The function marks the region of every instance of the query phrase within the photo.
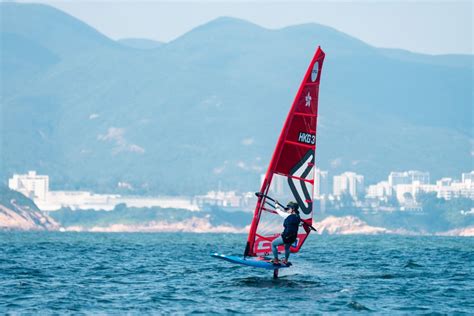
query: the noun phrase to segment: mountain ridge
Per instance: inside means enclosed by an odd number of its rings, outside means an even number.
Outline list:
[[[306,32],[308,25],[270,30],[229,17],[202,25],[198,33],[191,31],[171,42],[151,50],[139,50],[126,47],[119,43],[90,45],[91,50],[70,53],[57,41],[43,48],[60,53],[59,62],[48,64],[33,78],[29,69],[6,88],[0,99],[4,119],[1,126],[2,177],[32,169],[51,175],[53,185],[63,188],[114,191],[118,182],[130,182],[136,194],[196,194],[218,187],[248,191],[257,189],[260,173],[264,172],[288,110],[312,55],[319,43],[327,53],[321,84],[318,136],[318,165],[334,174],[346,170],[363,173],[369,183],[384,179],[390,170],[418,169],[431,171],[433,177],[454,176],[471,168],[472,131],[470,127],[472,68],[465,66],[456,67],[419,62],[415,60],[403,61],[404,55],[388,56],[386,50],[373,47],[349,36],[322,26]],[[97,38],[94,32],[79,30],[78,37],[91,33],[93,43]],[[233,30],[232,39],[219,23]],[[36,13],[35,22],[50,17]],[[15,74],[7,72],[5,78],[12,78]],[[214,35],[205,34],[210,27]],[[25,120],[30,128],[23,128]]]
[[[0,5],[2,20],[2,32],[6,32],[20,34],[29,39],[37,42],[62,57],[86,50],[95,49],[99,47],[120,47],[117,43],[82,21],[60,10],[48,5],[31,3],[24,3],[2,2]]]
[[[145,50],[158,48],[165,44],[164,42],[143,38],[123,38],[116,41],[122,44],[127,47],[129,47],[137,49],[145,49]]]

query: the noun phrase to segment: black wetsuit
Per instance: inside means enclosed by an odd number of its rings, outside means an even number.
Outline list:
[[[296,241],[300,220],[300,219],[299,215],[295,214],[290,214],[284,221],[284,230],[281,236],[285,244],[286,243],[292,243]]]

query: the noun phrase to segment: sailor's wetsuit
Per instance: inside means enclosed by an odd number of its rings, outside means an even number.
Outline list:
[[[283,225],[284,225],[284,230],[280,237],[276,238],[272,243],[272,251],[275,259],[278,259],[278,246],[284,244],[285,250],[285,259],[288,260],[290,253],[290,245],[296,241],[300,220],[299,215],[295,214],[290,214],[283,211],[277,206],[275,210],[281,217],[285,218]]]

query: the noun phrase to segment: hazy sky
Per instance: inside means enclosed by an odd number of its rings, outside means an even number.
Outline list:
[[[473,53],[473,1],[413,1],[409,0],[397,1],[380,0],[376,1],[231,1],[224,0],[218,1],[116,1],[106,0],[98,1],[76,0],[50,1],[34,1],[52,5],[86,22],[113,39],[132,37],[155,39],[161,41],[169,41],[197,26],[220,16],[231,16],[245,19],[268,28],[279,28],[290,25],[315,22],[333,27],[375,46],[382,47],[401,48],[418,52],[435,54],[452,53]]]

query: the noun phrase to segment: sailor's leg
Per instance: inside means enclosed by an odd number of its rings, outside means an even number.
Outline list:
[[[273,255],[275,259],[278,259],[278,246],[284,244],[284,243],[281,237],[279,237],[274,240],[273,239],[272,245],[272,249]]]
[[[288,261],[290,254],[290,249],[291,245],[290,243],[286,243],[285,246],[285,257],[286,261]]]

